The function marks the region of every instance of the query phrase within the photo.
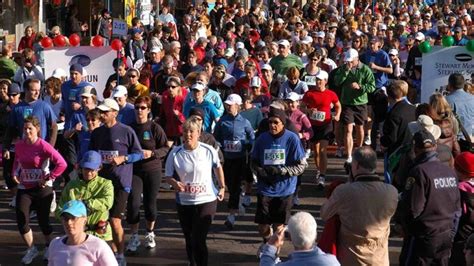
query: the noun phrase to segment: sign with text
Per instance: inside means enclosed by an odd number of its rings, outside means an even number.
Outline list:
[[[116,58],[116,52],[109,47],[102,47],[80,46],[79,47],[61,48],[46,49],[44,52],[45,66],[45,77],[50,77],[55,69],[61,68],[69,74],[69,69],[72,64],[79,63],[84,67],[85,71],[84,81],[88,82],[97,89],[98,99],[101,100],[103,91],[105,87],[108,77],[114,73],[112,65],[113,60]]]
[[[127,33],[128,29],[127,24],[125,21],[118,19],[113,18],[112,29],[112,34],[115,35],[122,36],[126,36],[128,32]]]
[[[423,54],[422,61],[421,98],[421,102],[425,103],[429,102],[429,98],[435,91],[443,92],[446,88],[449,76],[454,73],[460,73],[464,75],[465,79],[470,79],[470,75],[474,72],[474,53],[469,51],[463,46],[457,46],[446,48],[438,46],[434,46],[432,52]]]

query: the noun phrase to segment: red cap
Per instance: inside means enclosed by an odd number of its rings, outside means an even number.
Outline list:
[[[458,155],[455,159],[455,168],[460,172],[469,175],[470,177],[474,176],[474,154],[470,152],[462,152],[462,153]]]

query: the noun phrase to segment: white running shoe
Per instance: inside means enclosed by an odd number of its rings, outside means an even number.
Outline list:
[[[299,204],[299,197],[296,195],[294,196],[292,202],[293,200],[293,206],[298,206]]]
[[[324,189],[325,185],[325,176],[323,175],[319,175],[316,181],[316,185],[319,187],[317,188]]]
[[[225,223],[224,223],[227,228],[227,229],[232,230],[234,226],[235,222],[236,218],[235,220],[235,215],[231,214],[229,214],[226,219]]]
[[[150,232],[145,235],[145,247],[148,248],[154,248],[156,245],[155,239],[155,235],[154,232]]]
[[[369,146],[371,145],[371,137],[369,136],[365,136],[364,143],[364,145]]]
[[[30,213],[30,219],[36,218],[37,216],[37,212],[34,210],[33,209]]]
[[[53,199],[51,203],[50,210],[51,213],[54,213],[57,207],[56,198],[56,194],[53,190]]]
[[[139,237],[137,233],[133,233],[135,234],[132,234],[129,240],[126,250],[132,252],[136,252],[138,248],[141,244]]]
[[[347,164],[351,164],[352,162],[352,157],[348,157],[345,162]]]
[[[9,207],[14,208],[16,207],[16,196],[13,196],[11,202],[9,203]]]
[[[45,247],[43,254],[43,260],[48,260],[49,254],[49,248],[47,247]]]
[[[336,150],[335,157],[340,158],[342,158],[343,157],[344,149],[343,147],[338,147]]]
[[[22,258],[21,262],[24,264],[31,264],[34,259],[34,258],[38,256],[39,252],[35,246],[31,246],[33,247],[27,249],[25,256]]]

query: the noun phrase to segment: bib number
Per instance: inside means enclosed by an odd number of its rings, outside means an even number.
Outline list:
[[[99,152],[101,156],[103,165],[104,164],[111,164],[113,158],[120,156],[119,155],[118,151],[114,150],[112,151],[108,151],[100,150]]]
[[[305,80],[304,80],[307,85],[310,86],[315,86],[316,84],[316,77],[314,76],[305,76]]]
[[[241,141],[237,140],[234,141],[224,140],[224,151],[227,152],[241,152],[242,150],[242,148]]]
[[[40,169],[22,169],[21,173],[21,177],[23,181],[28,182],[35,182],[41,180],[43,176],[43,171]]]
[[[284,149],[265,149],[264,152],[264,165],[284,165],[286,160],[285,151]]]
[[[317,111],[313,113],[310,118],[313,120],[320,122],[323,122],[325,120],[326,114],[326,113],[321,111]]]

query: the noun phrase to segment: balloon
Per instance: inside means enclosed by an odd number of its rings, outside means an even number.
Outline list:
[[[103,38],[99,35],[97,35],[92,38],[92,42],[93,46],[94,46],[98,47],[103,46]]]
[[[66,40],[64,36],[63,35],[60,35],[56,36],[53,40],[54,45],[57,47],[64,47],[66,44]]]
[[[444,36],[442,39],[442,43],[444,47],[451,47],[454,43],[454,38],[451,36]]]
[[[121,50],[123,45],[121,41],[118,39],[114,39],[111,43],[111,48],[116,51],[120,51]]]
[[[432,46],[430,45],[429,41],[425,41],[421,43],[420,43],[418,47],[418,49],[419,49],[421,53],[428,53],[432,50]]]
[[[80,43],[80,37],[79,35],[74,33],[69,36],[69,39],[70,45],[74,47],[79,45]]]
[[[41,44],[43,48],[48,48],[53,46],[53,40],[49,37],[43,37],[41,40]]]
[[[469,51],[474,52],[474,40],[469,40],[466,46],[467,50]]]

